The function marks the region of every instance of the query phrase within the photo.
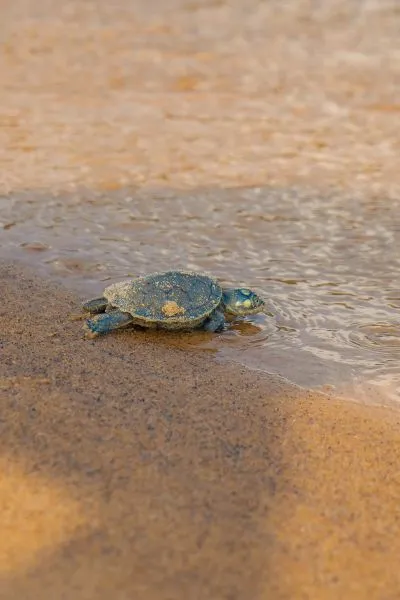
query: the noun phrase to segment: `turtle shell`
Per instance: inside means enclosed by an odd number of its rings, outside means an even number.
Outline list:
[[[156,326],[168,328],[193,328],[201,324],[221,303],[222,295],[222,289],[216,280],[207,275],[193,272],[177,271],[169,271],[161,273],[155,273],[123,282],[112,284],[105,289],[104,296],[112,306],[129,313],[134,317],[137,324],[145,326]]]

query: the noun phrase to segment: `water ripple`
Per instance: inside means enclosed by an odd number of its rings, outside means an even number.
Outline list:
[[[199,338],[199,345],[215,349],[220,355],[266,371],[276,372],[302,385],[317,386],[348,381],[385,382],[391,388],[398,389],[400,382],[398,365],[400,353],[400,199],[345,197],[341,194],[319,195],[292,189],[253,188],[225,190],[203,190],[189,194],[166,191],[122,190],[106,194],[82,190],[69,195],[22,194],[0,198],[0,245],[3,256],[22,258],[59,280],[67,280],[83,295],[98,294],[106,282],[173,266],[212,272],[228,285],[244,284],[259,291],[267,300],[268,314],[237,322],[221,336]]]

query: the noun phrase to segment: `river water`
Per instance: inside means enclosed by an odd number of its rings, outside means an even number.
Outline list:
[[[162,336],[163,343],[179,345],[190,351],[208,350],[221,359],[229,359],[266,372],[278,374],[304,387],[330,390],[364,400],[387,402],[400,401],[400,200],[395,198],[374,198],[330,192],[324,195],[305,189],[280,189],[253,187],[188,191],[126,189],[109,192],[93,192],[82,189],[68,194],[22,193],[0,197],[0,243],[2,256],[27,261],[38,271],[74,289],[83,299],[100,293],[106,284],[132,275],[173,268],[204,270],[217,276],[228,285],[244,285],[255,288],[267,300],[267,313],[236,322],[220,336],[201,333]]]

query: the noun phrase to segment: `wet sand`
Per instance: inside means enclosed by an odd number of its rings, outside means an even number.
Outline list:
[[[16,265],[2,263],[0,270],[0,425],[0,515],[0,600],[91,600],[173,600],[204,598],[211,600],[337,600],[397,600],[400,593],[398,558],[400,547],[399,412],[308,393],[277,379],[235,365],[219,364],[208,351],[170,346],[163,338],[143,333],[123,333],[90,342],[81,338],[80,323],[66,319],[80,299]],[[390,200],[400,190],[397,131],[399,70],[399,14],[396,2],[314,2],[295,1],[278,10],[282,2],[135,2],[95,3],[17,0],[2,7],[0,70],[2,82],[0,148],[0,193],[119,189],[125,186],[192,188],[199,186],[308,185],[313,189],[333,187]]]
[[[0,185],[1,192],[38,188],[65,189],[76,186],[114,189],[130,185],[192,188],[201,186],[282,185],[338,186],[375,195],[399,194],[400,182],[398,165],[399,139],[394,123],[398,120],[400,73],[399,35],[400,19],[397,0],[325,0],[320,2],[268,0],[201,1],[171,0],[97,2],[16,0],[3,3],[0,36],[4,51],[0,55],[2,93],[0,115],[3,170]]]
[[[387,409],[370,407],[310,394],[274,378],[234,366],[217,364],[208,353],[167,347],[145,333],[124,332],[92,341],[81,339],[81,323],[65,317],[76,310],[78,300],[63,289],[36,278],[15,266],[0,266],[2,298],[0,328],[1,466],[0,502],[3,534],[0,541],[0,598],[18,600],[31,598],[102,599],[140,598],[144,600],[180,598],[239,599],[396,599],[399,593],[400,511],[398,464],[400,457],[400,413]]]

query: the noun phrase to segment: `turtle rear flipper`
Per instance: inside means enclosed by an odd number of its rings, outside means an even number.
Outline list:
[[[103,297],[98,297],[100,298],[95,298],[87,301],[82,304],[83,310],[91,314],[95,314],[104,313],[107,307],[108,303],[107,299]]]
[[[86,337],[92,338],[102,334],[105,334],[117,329],[127,326],[133,322],[133,317],[129,314],[116,310],[105,313],[98,314],[89,319],[87,319],[83,328],[86,333]]]

